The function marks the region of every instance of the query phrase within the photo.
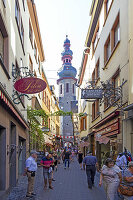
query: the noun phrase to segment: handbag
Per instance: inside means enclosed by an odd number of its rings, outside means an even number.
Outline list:
[[[133,186],[127,186],[121,183],[118,188],[118,192],[123,195],[128,196],[133,196]]]

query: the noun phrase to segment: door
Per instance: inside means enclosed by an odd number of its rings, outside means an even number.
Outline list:
[[[10,187],[12,187],[16,186],[16,125],[12,122],[11,121],[10,128],[10,144],[9,142],[10,146],[9,144],[10,152],[9,157],[10,173]]]
[[[23,174],[24,172],[26,157],[26,140],[21,137],[19,137],[18,145],[19,143],[18,148],[18,174],[19,176]]]
[[[6,188],[6,130],[5,128],[0,126],[0,191],[5,190]]]

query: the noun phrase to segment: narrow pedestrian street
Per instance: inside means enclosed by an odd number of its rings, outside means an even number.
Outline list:
[[[84,170],[80,170],[77,160],[76,160],[72,162],[71,161],[70,169],[65,170],[63,164],[58,165],[58,170],[59,171],[55,172],[54,177],[56,180],[53,184],[54,188],[53,190],[45,189],[44,191],[43,187],[43,183],[42,168],[39,168],[37,173],[35,187],[36,196],[35,200],[86,200],[106,200],[103,188],[98,187],[99,178],[99,174],[96,174],[95,181],[95,186],[92,190],[88,189],[86,179],[86,175]],[[19,182],[17,187],[13,189],[8,197],[9,198],[3,199],[6,200],[24,200],[29,199],[25,197],[27,184],[27,179],[26,177],[22,177]]]

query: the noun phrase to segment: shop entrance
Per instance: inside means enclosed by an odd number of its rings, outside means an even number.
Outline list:
[[[4,127],[0,126],[0,191],[5,190],[6,188],[6,129]]]
[[[10,168],[10,187],[16,186],[16,125],[12,122],[11,121],[10,128],[10,144],[9,142],[10,146],[9,144],[10,148],[9,162]]]
[[[21,137],[19,137],[18,146],[18,175],[22,175],[24,172],[25,165],[26,155],[26,140]]]

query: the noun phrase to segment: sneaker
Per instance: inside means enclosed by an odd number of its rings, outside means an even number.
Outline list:
[[[27,194],[26,197],[31,198],[34,196],[30,194]]]
[[[32,196],[36,196],[36,193],[31,193]]]
[[[63,168],[66,169],[66,167]]]
[[[52,179],[52,181],[57,181],[54,179]]]
[[[51,186],[49,186],[49,189],[53,189],[53,187]]]
[[[89,189],[92,189],[92,187],[88,186]]]

